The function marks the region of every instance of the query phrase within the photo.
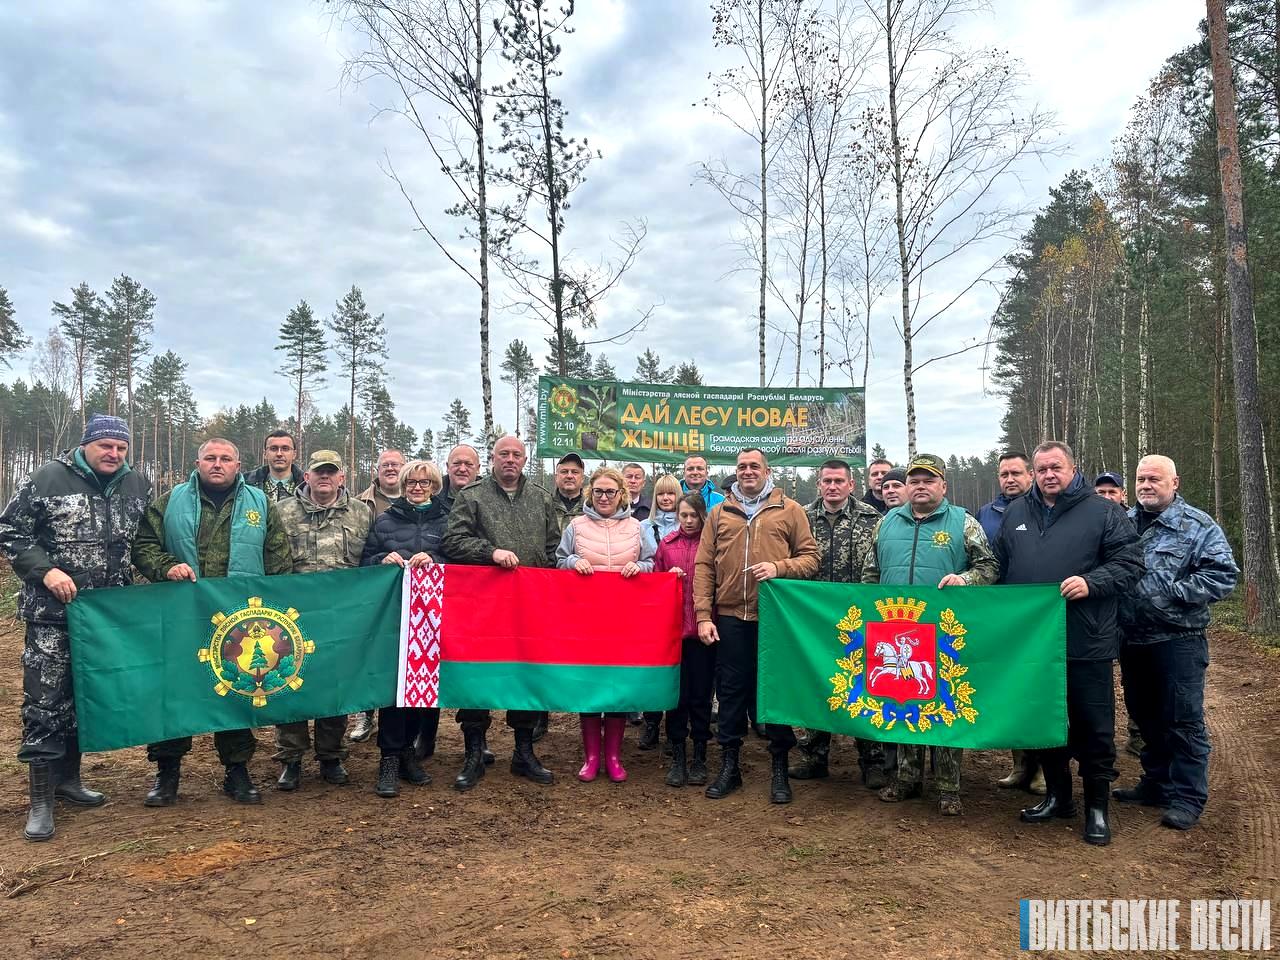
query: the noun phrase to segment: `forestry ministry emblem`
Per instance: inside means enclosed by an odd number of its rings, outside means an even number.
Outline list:
[[[256,527],[260,526],[262,518],[260,512],[255,509],[250,509],[245,512],[245,520],[248,525],[252,527]]]
[[[305,657],[315,651],[315,643],[305,638],[296,623],[300,613],[293,607],[283,611],[264,606],[261,597],[250,597],[246,607],[231,614],[216,613],[211,619],[215,628],[209,644],[198,651],[199,661],[209,664],[216,680],[214,690],[220,697],[232,692],[250,698],[254,707],[264,707],[269,697],[285,689],[298,690],[303,684],[301,673]]]
[[[844,710],[852,717],[863,717],[879,729],[890,730],[901,721],[913,733],[926,731],[938,721],[949,727],[958,719],[974,724],[979,713],[973,705],[974,687],[963,678],[969,669],[960,662],[967,631],[949,607],[941,612],[937,624],[921,621],[928,604],[915,598],[875,600],[879,620],[864,622],[860,608],[853,606],[835,626],[844,655],[836,660],[839,671],[830,679],[833,686],[828,702],[831,711]]]
[[[552,389],[549,396],[549,406],[554,413],[563,418],[570,416],[576,409],[578,402],[577,392],[570,386],[565,384],[560,384]]]

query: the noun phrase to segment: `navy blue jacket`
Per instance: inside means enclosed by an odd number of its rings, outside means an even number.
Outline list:
[[[435,562],[445,562],[442,541],[449,512],[443,499],[437,496],[426,511],[418,511],[402,497],[395,500],[389,508],[375,519],[366,542],[361,563],[362,566],[378,564],[391,552],[397,552],[406,561],[418,552],[427,552]]]
[[[1013,501],[1002,493],[992,501],[980,507],[977,514],[977,518],[987,536],[989,542],[994,543],[999,532],[1008,505]]]

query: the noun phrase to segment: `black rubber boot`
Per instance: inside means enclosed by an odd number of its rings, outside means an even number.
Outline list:
[[[1111,842],[1111,832],[1108,814],[1108,802],[1110,791],[1110,782],[1095,778],[1085,781],[1084,786],[1085,807],[1083,841],[1092,845],[1105,846]]]
[[[464,730],[464,741],[465,747],[464,762],[462,768],[454,780],[454,788],[460,791],[465,791],[474,787],[485,774],[485,763],[483,757],[484,732]]]
[[[398,775],[400,779],[418,786],[429,784],[431,780],[430,775],[422,769],[416,757],[414,748],[410,747],[403,752],[399,758]]]
[[[513,775],[525,777],[538,784],[547,785],[551,784],[554,778],[553,773],[542,765],[533,750],[533,730],[514,730],[515,747],[509,770]]]
[[[793,797],[788,778],[788,767],[786,754],[772,756],[771,772],[770,802],[776,804],[786,804],[791,802]]]
[[[489,747],[487,740],[487,733],[482,736],[481,745],[481,751],[484,765],[488,766],[493,765],[496,761],[496,755]]]
[[[416,759],[420,761],[431,758],[435,751],[440,717],[438,711],[429,711],[424,717],[421,731],[413,744]]]
[[[671,749],[672,758],[670,767],[664,781],[668,786],[677,787],[684,787],[688,781],[688,773],[686,763],[686,745],[684,740],[671,742]]]
[[[223,785],[223,791],[237,803],[250,804],[256,804],[261,802],[261,795],[250,777],[246,763],[231,763],[226,766],[226,772]]]
[[[394,755],[383,755],[380,760],[378,778],[374,790],[377,795],[384,798],[394,798],[399,796],[399,776],[400,758]]]
[[[706,759],[707,745],[705,741],[700,742],[694,741],[692,759],[688,768],[687,781],[689,785],[699,786],[707,784],[708,772]]]
[[[155,781],[153,786],[144,799],[144,806],[155,807],[171,806],[176,803],[178,788],[180,779],[181,763],[180,758],[162,758],[157,761],[157,771]]]
[[[1058,768],[1051,768],[1045,765],[1046,794],[1044,799],[1037,804],[1021,811],[1020,818],[1023,822],[1032,823],[1048,822],[1058,818],[1071,818],[1077,813],[1072,796],[1072,778],[1069,765]]]
[[[655,749],[659,743],[661,714],[651,716],[646,713],[643,720],[644,726],[637,745],[640,750],[647,751]]]
[[[81,780],[81,766],[82,756],[79,749],[78,738],[73,737],[68,741],[65,756],[54,765],[53,772],[55,779],[54,796],[76,806],[96,807],[103,805],[107,799],[103,793],[84,787]]]
[[[49,840],[54,836],[54,794],[52,761],[36,760],[29,763],[29,784],[30,806],[29,814],[24,830],[24,835],[27,840],[37,842]]]
[[[283,764],[281,772],[277,780],[276,786],[278,790],[289,792],[297,790],[300,784],[302,761],[290,761]]]
[[[742,786],[742,779],[739,764],[739,747],[724,747],[722,755],[722,762],[720,770],[714,782],[705,789],[705,796],[710,799],[722,799]]]

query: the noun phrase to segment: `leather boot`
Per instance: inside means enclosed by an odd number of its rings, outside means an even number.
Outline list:
[[[172,806],[176,803],[178,788],[180,779],[181,763],[180,758],[160,758],[157,762],[157,771],[154,784],[144,799],[144,805],[150,807]]]
[[[340,760],[335,758],[321,760],[320,765],[322,778],[327,782],[334,785],[346,785],[349,781],[349,774]]]
[[[660,726],[661,714],[659,713],[654,718],[645,713],[643,730],[637,745],[638,749],[645,751],[653,750],[657,747],[660,736]]]
[[[1085,809],[1083,839],[1087,844],[1103,846],[1110,844],[1111,836],[1108,813],[1108,800],[1110,792],[1110,783],[1104,779],[1092,778],[1084,782]]]
[[[29,784],[30,806],[29,814],[24,830],[24,835],[27,840],[37,842],[51,839],[55,833],[54,818],[54,793],[52,761],[34,760],[29,763]]]
[[[460,791],[465,791],[474,787],[485,774],[485,767],[483,755],[484,732],[476,730],[464,730],[464,763],[454,782],[454,788]]]
[[[1048,822],[1057,818],[1069,818],[1074,816],[1076,811],[1072,795],[1072,778],[1069,765],[1064,763],[1061,767],[1051,768],[1045,765],[1046,793],[1045,798],[1039,803],[1021,811],[1020,818],[1023,822],[1032,823]]]
[[[256,804],[261,802],[261,797],[248,772],[246,763],[232,763],[226,765],[226,772],[223,785],[223,791],[237,803],[250,804]]]
[[[92,807],[104,805],[107,798],[103,793],[85,788],[81,780],[81,764],[82,756],[79,749],[78,738],[73,737],[68,741],[64,757],[54,765],[52,772],[55,779],[54,796],[74,805]]]
[[[1006,789],[1026,789],[1032,778],[1035,761],[1031,752],[1022,750],[1012,750],[1013,764],[1011,772],[1004,777],[996,781],[998,787]]]
[[[685,741],[671,741],[671,764],[665,779],[666,785],[674,787],[684,787],[688,781],[688,773],[686,765],[686,746]]]
[[[403,751],[399,756],[398,775],[400,779],[417,786],[425,785],[431,783],[431,777],[420,765],[416,757],[414,748],[411,746]]]
[[[688,768],[687,781],[689,785],[699,786],[707,784],[708,772],[706,760],[707,745],[705,741],[694,741],[693,746],[693,756]]]
[[[481,745],[481,749],[483,764],[487,766],[492,765],[496,762],[496,755],[489,747],[487,740],[487,732],[482,738]]]
[[[628,775],[621,761],[620,755],[625,729],[627,722],[625,717],[605,717],[604,722],[603,745],[604,763],[609,777],[612,782],[619,783],[625,781]]]
[[[770,802],[776,804],[786,804],[791,802],[793,798],[792,792],[788,780],[788,767],[786,754],[772,756],[771,772]]]
[[[421,731],[414,742],[414,750],[416,759],[420,761],[431,758],[435,752],[439,723],[439,711],[428,711],[424,717]]]
[[[739,764],[739,747],[724,747],[722,754],[722,764],[716,779],[705,789],[705,796],[710,799],[722,799],[742,786],[742,779]]]
[[[598,774],[601,759],[602,739],[602,718],[592,715],[580,717],[580,724],[583,743],[584,762],[578,773],[578,779],[583,782],[592,782]]]
[[[509,770],[513,775],[525,777],[538,784],[547,785],[552,784],[554,777],[552,772],[544,767],[533,752],[533,731],[529,729],[519,730],[514,731],[515,746]]]
[[[387,798],[394,798],[399,796],[399,778],[400,758],[395,755],[385,755],[380,758],[378,778],[373,791],[380,797]]]
[[[283,764],[282,769],[276,784],[278,790],[289,792],[296,790],[300,784],[301,774],[301,761],[290,761]]]
[[[548,731],[549,713],[544,711],[538,713],[532,732],[532,742],[538,742],[545,736]]]

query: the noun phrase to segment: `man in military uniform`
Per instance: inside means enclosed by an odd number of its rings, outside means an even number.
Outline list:
[[[269,500],[277,502],[289,499],[303,482],[303,473],[296,463],[297,449],[291,434],[284,430],[276,430],[269,434],[264,442],[264,463],[246,477],[246,483],[264,490]]]
[[[907,504],[891,509],[876,526],[874,546],[863,569],[863,582],[896,585],[920,584],[942,588],[995,583],[1000,569],[980,523],[969,512],[946,501],[945,461],[935,455],[919,454],[907,466]],[[924,745],[897,744],[897,774],[878,794],[884,802],[897,802],[923,794]],[[939,811],[945,816],[956,816],[964,812],[959,794],[963,751],[959,748],[935,747]]]
[[[508,571],[522,566],[553,569],[561,532],[551,494],[522,474],[528,454],[518,437],[507,435],[494,443],[491,472],[456,494],[443,541],[443,551],[448,561],[476,565],[493,565]],[[540,784],[551,784],[554,775],[540,763],[533,750],[537,711],[507,710],[506,722],[514,731],[515,747],[510,767],[512,773]],[[464,764],[453,785],[459,790],[471,789],[485,773],[483,754],[484,737],[490,723],[489,710],[459,710],[456,716],[464,735],[465,751]]]
[[[372,520],[371,511],[365,504],[351,496],[345,486],[345,469],[339,454],[332,450],[320,450],[311,455],[303,484],[292,499],[277,504],[280,522],[288,539],[292,557],[292,572],[299,573],[358,567]],[[343,740],[347,724],[347,716],[315,718],[315,751],[323,779],[339,786],[348,782],[348,775],[342,761],[348,756]],[[276,727],[277,751],[274,758],[283,765],[276,787],[284,791],[296,790],[300,783],[302,758],[311,745],[307,720]]]
[[[0,553],[7,557],[21,583],[17,614],[26,622],[23,668],[22,741],[17,758],[29,766],[30,813],[23,833],[31,841],[47,840],[54,835],[54,797],[76,805],[100,806],[106,797],[81,785],[81,759],[71,673],[71,655],[65,608],[81,590],[128,585],[131,581],[128,559],[130,545],[151,496],[148,479],[131,470],[126,460],[130,440],[127,423],[118,417],[95,415],[89,420],[79,445],[40,467],[23,483],[0,517]]]
[[[557,517],[558,527],[562,532],[574,518],[583,514],[584,501],[583,490],[585,467],[583,459],[577,453],[569,453],[560,458],[557,464],[555,474],[555,491],[552,497]]]
[[[804,508],[820,553],[819,569],[813,580],[842,583],[860,583],[866,558],[873,545],[874,529],[881,516],[876,509],[855,497],[855,486],[850,466],[842,460],[829,460],[820,466],[817,481],[819,498]],[[829,753],[832,736],[828,731],[812,730],[799,742],[800,760],[789,769],[789,776],[798,779],[814,779],[829,776]],[[879,742],[859,739],[856,743],[863,784],[872,789],[879,789],[885,785],[883,746]]]
[[[240,473],[240,454],[232,442],[216,437],[201,445],[191,477],[152,503],[143,517],[131,551],[134,564],[148,581],[194,581],[199,577],[221,577],[230,574],[283,574],[293,571],[289,545],[276,508],[263,491],[248,484]],[[215,732],[214,743],[225,769],[223,791],[239,803],[258,803],[261,798],[246,768],[257,746],[251,729]],[[192,737],[184,737],[148,745],[148,758],[158,765],[155,783],[143,802],[148,806],[167,806],[176,803],[182,757],[191,750]]]

